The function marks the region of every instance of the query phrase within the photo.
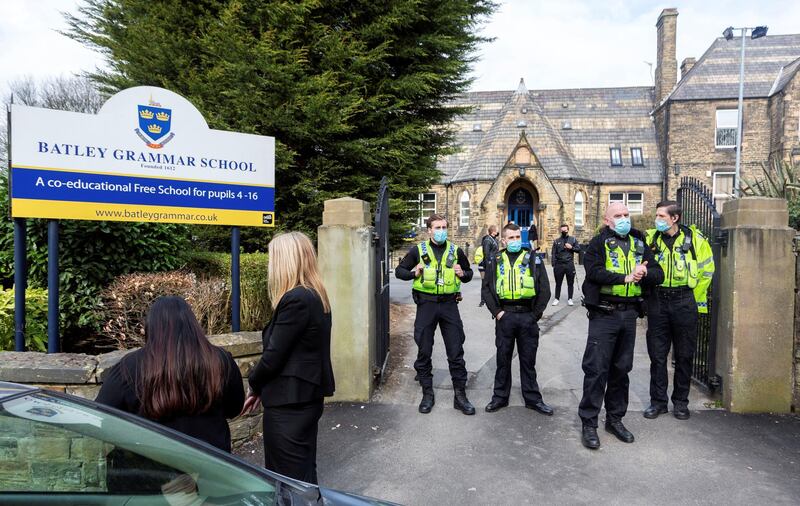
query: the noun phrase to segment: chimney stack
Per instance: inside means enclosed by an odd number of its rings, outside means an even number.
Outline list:
[[[657,29],[657,64],[655,74],[655,94],[656,104],[661,103],[665,97],[669,94],[677,82],[676,36],[677,17],[678,13],[677,8],[670,8],[662,10],[656,25]]]
[[[683,61],[680,67],[681,73],[681,79],[683,79],[696,63],[696,59],[692,57],[686,57]]]

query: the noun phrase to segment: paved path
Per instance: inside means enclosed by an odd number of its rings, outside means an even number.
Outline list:
[[[602,448],[594,453],[581,447],[577,411],[582,379],[580,364],[588,323],[576,289],[576,306],[550,306],[543,317],[537,371],[545,400],[557,410],[555,416],[548,418],[523,407],[516,359],[511,406],[491,415],[482,411],[491,396],[495,357],[493,323],[486,308],[478,308],[479,279],[464,286],[464,299],[460,307],[466,330],[465,358],[470,375],[468,394],[478,409],[477,416],[467,417],[452,409],[452,394],[443,345],[439,337],[433,350],[437,403],[430,415],[416,413],[420,394],[412,366],[416,351],[412,340],[413,308],[408,308],[408,317],[393,323],[392,370],[370,404],[335,404],[327,406],[320,424],[318,467],[323,485],[407,504],[584,504],[600,502],[614,504],[797,504],[800,493],[800,418],[792,416],[738,416],[713,408],[715,401],[693,389],[691,396],[692,419],[682,422],[668,415],[651,422],[640,415],[648,403],[649,364],[644,343],[644,328],[640,326],[631,384],[629,414],[624,420],[637,439],[633,445],[623,444],[601,430]],[[391,287],[394,303],[410,303],[410,284],[394,280]],[[241,456],[263,463],[259,443],[242,449]],[[579,280],[583,280],[583,268],[578,267]]]

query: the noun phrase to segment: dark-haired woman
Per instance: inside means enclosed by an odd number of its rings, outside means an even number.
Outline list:
[[[236,417],[242,409],[245,397],[241,374],[230,353],[210,343],[186,301],[179,297],[161,297],[154,302],[148,313],[145,324],[145,346],[127,355],[107,373],[96,401],[152,420],[229,452],[231,451],[231,437],[227,419]]]

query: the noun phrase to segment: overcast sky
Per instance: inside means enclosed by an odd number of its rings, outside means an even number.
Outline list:
[[[770,34],[800,33],[800,0],[761,0],[683,1],[670,3],[654,0],[506,0],[484,28],[482,33],[496,40],[480,48],[481,60],[475,65],[473,90],[507,90],[516,88],[519,78],[524,77],[529,89],[628,86],[652,84],[651,71],[646,62],[656,63],[656,20],[663,7],[677,7],[679,11],[677,35],[678,64],[687,56],[699,58],[726,26],[768,25]],[[66,28],[60,11],[75,11],[80,0],[0,0],[0,93],[6,94],[8,82],[26,75],[42,78],[91,70],[102,64],[99,56],[56,32]]]

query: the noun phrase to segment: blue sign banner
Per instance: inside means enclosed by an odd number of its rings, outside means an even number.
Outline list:
[[[272,187],[152,178],[94,173],[72,172],[30,168],[12,167],[12,198],[37,200],[158,206],[270,212],[274,212],[274,188]]]

